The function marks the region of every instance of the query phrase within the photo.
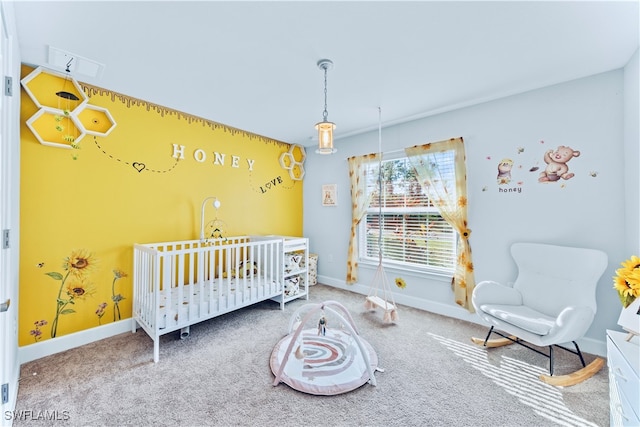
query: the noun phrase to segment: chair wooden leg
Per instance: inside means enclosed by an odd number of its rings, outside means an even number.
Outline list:
[[[603,367],[605,362],[602,358],[596,358],[587,366],[579,370],[569,374],[557,376],[543,375],[538,376],[540,380],[548,384],[556,386],[571,386],[583,382],[594,375]]]
[[[544,356],[549,358],[549,375],[543,374],[539,375],[540,380],[548,384],[556,386],[571,386],[582,382],[596,374],[604,365],[604,360],[601,358],[597,358],[587,365],[577,343],[573,341],[576,351],[559,345],[550,345],[548,355],[538,349],[528,345],[514,336],[507,336],[498,331],[494,331],[494,327],[492,325],[485,339],[473,337],[471,339],[473,343],[489,348],[502,346],[514,343],[519,344]],[[567,375],[554,376],[554,346],[556,346],[575,354],[580,358],[583,368]],[[489,340],[492,333],[499,335],[503,338]]]

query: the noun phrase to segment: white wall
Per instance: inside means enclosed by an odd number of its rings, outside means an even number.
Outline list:
[[[638,195],[640,191],[640,173],[639,169],[640,161],[640,115],[639,100],[640,96],[639,79],[640,74],[639,65],[639,52],[638,49],[624,69],[624,114],[625,166],[625,182],[626,186],[625,193]],[[629,197],[625,206],[626,217],[625,224],[626,238],[625,246],[627,253],[640,255],[640,197]]]
[[[470,240],[477,281],[485,280],[512,281],[517,272],[508,251],[514,241],[531,241],[602,249],[609,255],[609,266],[599,283],[597,294],[599,309],[595,320],[582,345],[584,350],[604,355],[605,329],[615,328],[620,306],[612,284],[612,277],[618,264],[630,255],[624,243],[627,235],[624,207],[628,200],[638,205],[637,175],[630,192],[625,192],[624,89],[625,73],[617,70],[383,129],[383,152],[460,136],[465,140],[468,174]],[[350,231],[350,202],[347,157],[378,151],[377,131],[372,133],[337,141],[338,153],[331,156],[308,155],[305,180],[304,232],[310,239],[311,251],[319,254],[319,282],[364,293],[369,290],[375,270],[361,265],[359,284],[345,285],[347,248]],[[408,284],[402,291],[394,287],[396,302],[472,321],[477,319],[454,304],[448,280],[420,277],[387,269],[389,280],[401,275]],[[539,171],[529,172],[532,167],[544,168],[543,153],[560,145],[567,145],[582,153],[568,163],[575,177],[566,181],[545,184],[537,182]],[[496,181],[498,163],[505,156],[515,161],[511,188],[521,188],[521,192],[501,193]],[[338,183],[338,207],[321,207],[321,184]],[[637,147],[637,115],[636,126],[628,131],[632,146],[634,134]],[[637,242],[637,217],[628,219],[634,224]],[[377,118],[377,106],[371,106],[371,115]],[[636,92],[638,75],[626,77],[635,82]]]

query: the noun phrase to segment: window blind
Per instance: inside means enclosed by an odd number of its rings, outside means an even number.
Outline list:
[[[456,235],[453,229],[442,217],[418,181],[416,174],[407,158],[382,161],[380,165],[371,165],[367,175],[367,190],[372,198],[365,220],[360,223],[360,257],[374,262],[379,259],[380,247],[384,264],[394,264],[400,267],[406,267],[447,272],[453,271],[456,258]],[[452,183],[446,187],[455,192],[455,173],[453,151],[447,151],[433,155],[430,161],[437,162],[432,167],[436,172],[434,179],[440,179]],[[382,178],[382,186],[378,180]]]

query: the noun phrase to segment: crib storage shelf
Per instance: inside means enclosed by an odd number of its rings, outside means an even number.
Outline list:
[[[309,243],[308,238],[285,236],[268,236],[283,239],[282,252],[283,250],[282,275],[284,282],[284,294],[275,296],[272,300],[283,303],[300,298],[304,298],[308,300],[309,296],[308,292],[309,274]]]

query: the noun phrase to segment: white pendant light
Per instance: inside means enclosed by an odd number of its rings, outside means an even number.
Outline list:
[[[320,69],[324,70],[324,102],[323,121],[316,124],[315,127],[318,132],[318,148],[315,153],[324,154],[331,154],[337,151],[333,146],[333,131],[336,126],[334,123],[328,121],[327,100],[327,70],[333,68],[333,62],[328,59],[320,59],[317,64]]]

